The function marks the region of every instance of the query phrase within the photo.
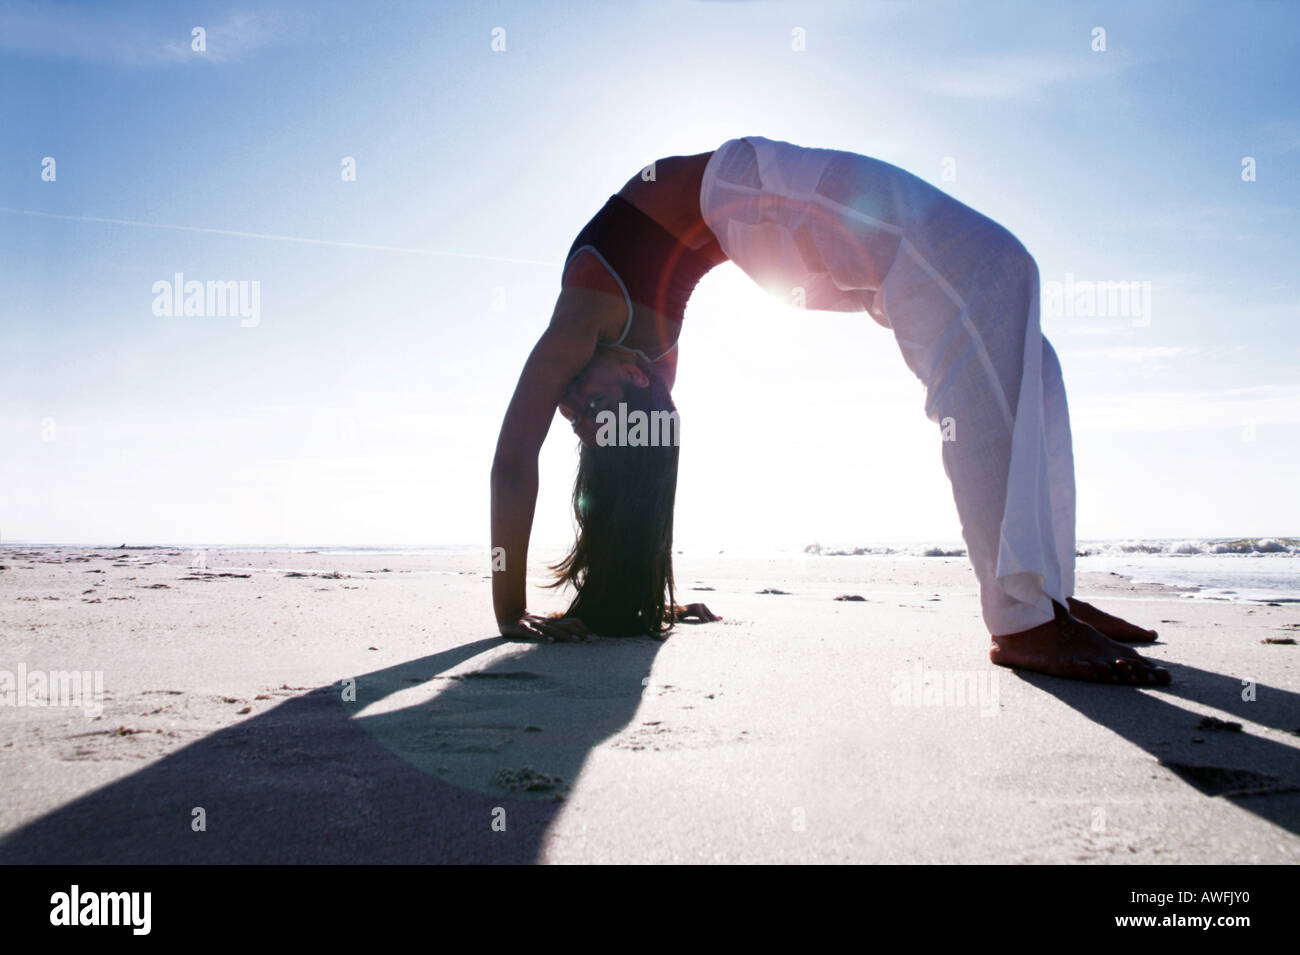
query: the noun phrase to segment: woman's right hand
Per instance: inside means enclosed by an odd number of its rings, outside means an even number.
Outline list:
[[[575,617],[547,617],[525,612],[518,620],[499,624],[499,630],[502,636],[508,639],[548,642],[576,642],[595,638],[582,621]]]

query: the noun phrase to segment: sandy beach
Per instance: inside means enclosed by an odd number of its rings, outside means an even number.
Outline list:
[[[724,622],[681,626],[668,641],[605,638],[582,644],[526,644],[497,637],[483,555],[399,555],[207,551],[199,568],[189,550],[0,549],[0,670],[11,674],[0,732],[0,863],[285,862],[456,862],[1283,863],[1300,861],[1300,647],[1284,641],[1300,635],[1300,605],[1193,600],[1182,591],[1106,574],[1081,574],[1078,595],[1161,632],[1147,653],[1172,670],[1174,685],[1156,690],[1086,685],[991,666],[970,568],[963,558],[678,556],[679,602],[705,601]],[[17,679],[82,672],[82,697],[53,706],[18,696]],[[535,611],[562,609],[562,595],[533,589]]]

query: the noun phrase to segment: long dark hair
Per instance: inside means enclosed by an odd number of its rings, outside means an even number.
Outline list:
[[[666,635],[672,628],[675,599],[672,563],[673,518],[679,459],[676,409],[663,379],[639,355],[637,363],[649,379],[646,387],[626,386],[623,400],[628,415],[641,410],[651,422],[671,414],[672,440],[639,445],[613,443],[581,448],[572,499],[577,539],[568,555],[552,568],[557,578],[550,587],[571,583],[577,592],[566,614],[581,619],[591,631],[604,635]]]

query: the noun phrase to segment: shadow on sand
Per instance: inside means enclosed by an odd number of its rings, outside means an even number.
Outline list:
[[[1161,660],[1173,677],[1173,684],[1157,691],[1137,692],[1129,687],[1096,686],[1017,670],[1017,675],[1156,757],[1160,764],[1208,797],[1222,798],[1292,833],[1300,834],[1300,759],[1295,748],[1251,732],[1201,725],[1203,717],[1177,705],[1176,700],[1195,702],[1283,732],[1300,732],[1300,694],[1260,683],[1254,685],[1254,701],[1245,701],[1243,679]]]
[[[627,725],[634,715],[660,643],[650,639],[608,639],[582,644],[527,645],[479,670],[448,671],[507,642],[492,637],[367,674],[356,679],[356,702],[342,702],[342,684],[321,687],[177,750],[140,771],[86,795],[14,831],[0,843],[0,863],[528,863],[537,861],[546,831],[563,804],[559,797],[578,774],[592,748]],[[191,831],[193,807],[206,810],[206,832]],[[505,809],[505,832],[492,828]]]

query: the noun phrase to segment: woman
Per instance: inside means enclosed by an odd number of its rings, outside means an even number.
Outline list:
[[[711,153],[662,159],[628,182],[584,228],[569,253],[553,318],[526,362],[503,423],[492,471],[492,535],[494,559],[494,607],[503,636],[577,640],[590,632],[658,634],[686,615],[714,619],[703,605],[675,605],[670,556],[678,448],[636,444],[610,425],[631,412],[674,414],[671,397],[683,311],[693,286],[709,268],[729,259],[768,291],[808,308],[867,312],[893,332],[907,364],[926,386],[926,414],[944,427],[943,456],[980,593],[993,662],[1081,680],[1149,685],[1169,683],[1170,674],[1125,644],[1155,640],[1157,635],[1074,599],[1074,478],[1068,413],[1059,362],[1040,330],[1038,266],[1010,232],[918,178],[885,163],[848,152],[806,148],[753,136],[729,141]],[[526,612],[524,592],[527,547],[537,489],[537,456],[557,407],[583,441],[573,503],[579,527],[577,543],[556,572],[578,591],[564,618],[547,619]]]

